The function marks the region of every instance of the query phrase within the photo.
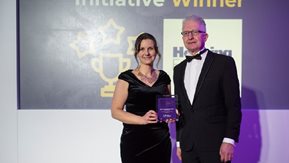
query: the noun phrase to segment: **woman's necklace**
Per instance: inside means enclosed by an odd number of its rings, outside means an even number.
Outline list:
[[[139,69],[138,67],[136,70],[137,73],[136,73],[140,78],[142,82],[143,80],[143,82],[151,84],[155,82],[157,78],[157,74],[155,70],[152,70],[151,75],[151,77],[149,77],[143,74]]]

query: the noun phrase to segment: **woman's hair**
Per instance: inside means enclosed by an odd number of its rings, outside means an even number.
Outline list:
[[[137,55],[140,50],[141,42],[146,39],[149,39],[153,41],[155,50],[158,57],[159,57],[158,59],[157,66],[160,60],[161,56],[158,49],[157,42],[154,36],[148,33],[143,33],[139,35],[136,40],[135,43],[134,55],[137,62],[138,64]]]

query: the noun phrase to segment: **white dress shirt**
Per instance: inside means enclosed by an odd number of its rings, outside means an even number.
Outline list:
[[[201,60],[195,59],[194,58],[191,62],[187,62],[187,65],[185,71],[185,75],[184,80],[185,88],[187,92],[187,94],[191,103],[193,102],[196,89],[197,84],[205,59],[207,55],[207,51],[201,55],[202,59]]]

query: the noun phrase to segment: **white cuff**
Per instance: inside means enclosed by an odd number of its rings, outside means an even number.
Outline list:
[[[234,147],[235,145],[235,141],[232,139],[228,138],[224,138],[223,141],[224,143],[228,143],[233,145]]]
[[[180,147],[180,142],[178,141],[176,141],[176,147]]]

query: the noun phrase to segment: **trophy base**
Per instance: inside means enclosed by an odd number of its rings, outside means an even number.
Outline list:
[[[103,86],[105,87],[101,88],[101,97],[112,97],[114,92],[115,86]]]

